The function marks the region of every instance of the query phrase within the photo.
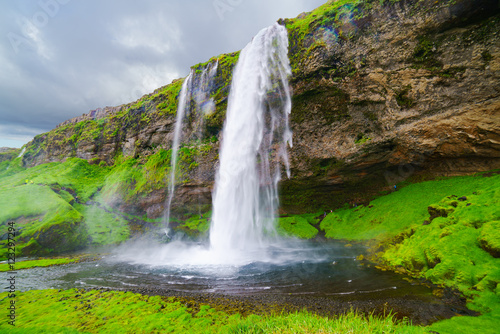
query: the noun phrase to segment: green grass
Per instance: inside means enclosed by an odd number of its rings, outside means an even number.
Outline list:
[[[71,158],[63,163],[56,162],[45,164],[30,168],[18,170],[14,172],[8,170],[0,173],[0,190],[22,185],[28,183],[47,185],[57,184],[61,187],[69,188],[76,192],[81,202],[86,202],[98,189],[102,184],[109,168],[90,165],[87,161],[76,158]]]
[[[132,204],[150,192],[167,187],[170,164],[171,150],[158,149],[149,156],[136,159],[132,158],[118,157],[114,166],[105,166],[93,165],[83,159],[71,158],[63,162],[57,162],[39,165],[31,168],[22,168],[19,159],[3,162],[5,168],[0,170],[0,236],[7,232],[7,223],[14,220],[18,233],[16,237],[16,250],[18,255],[47,255],[55,252],[72,251],[87,244],[100,245],[118,244],[128,239],[130,235],[128,222],[138,218],[143,220],[147,217],[133,217],[110,209],[110,203]],[[189,146],[180,147],[176,180],[178,184],[189,181],[189,172],[196,167],[199,160],[208,154],[215,144],[210,142],[199,142]],[[203,234],[208,230],[208,225],[205,221],[197,226],[185,226],[187,231],[194,235]],[[3,246],[0,250],[0,259],[5,259],[7,249]],[[50,242],[58,240],[66,244],[61,247]]]
[[[77,204],[73,206],[85,217],[85,222],[89,235],[92,239],[91,243],[95,245],[103,245],[118,244],[129,239],[130,235],[130,230],[126,220],[120,216],[106,211],[102,207],[94,205],[85,206],[85,205]]]
[[[278,223],[278,228],[277,230],[279,234],[289,236],[297,237],[301,239],[311,239],[315,237],[318,233],[318,229],[311,225],[316,225],[318,221],[314,218],[315,214],[310,214],[308,215],[298,215],[289,217],[285,217],[279,218]]]
[[[495,333],[500,315],[500,174],[490,173],[488,178],[481,175],[449,178],[409,185],[395,192],[372,201],[369,206],[339,210],[328,215],[321,223],[321,227],[329,238],[368,241],[372,244],[371,259],[389,268],[448,287],[459,290],[467,297],[468,307],[482,313],[482,317],[460,317],[438,323],[431,328],[440,333],[454,333],[466,328],[481,328],[481,333]]]
[[[30,184],[9,188],[0,188],[0,230],[1,236],[8,232],[9,222],[14,222],[16,246],[16,253],[20,254],[23,248],[32,242],[31,238],[58,241],[64,239],[64,243],[57,246],[61,252],[82,245],[82,239],[86,238],[86,232],[79,227],[84,217],[61,197],[51,190],[49,186]],[[34,254],[38,252],[50,253],[56,249],[49,250],[46,242],[40,245],[46,250],[37,247],[25,255]],[[0,258],[6,258],[7,247],[1,247],[0,252]]]
[[[128,292],[104,291],[86,291],[73,289],[64,291],[50,290],[34,290],[16,294],[16,327],[9,325],[5,319],[0,323],[0,332],[5,333],[135,333],[285,333],[425,333],[422,327],[413,327],[404,322],[394,322],[391,316],[383,318],[370,316],[366,317],[353,313],[330,319],[303,312],[289,314],[261,316],[253,315],[244,318],[238,314],[229,314],[206,305],[189,304],[170,298],[155,296],[145,296]],[[0,307],[6,310],[10,302],[7,293],[0,293]]]
[[[321,223],[321,227],[329,238],[352,240],[363,240],[376,239],[381,240],[393,237],[406,229],[419,226],[429,218],[428,206],[438,202],[446,196],[455,195],[459,197],[472,194],[475,190],[488,188],[493,183],[498,186],[499,175],[489,178],[478,176],[472,176],[458,177],[420,183],[410,185],[388,195],[379,198],[372,201],[369,206],[360,206],[356,208],[338,210],[328,215]]]
[[[185,233],[189,236],[194,238],[206,236],[209,230],[210,226],[210,220],[212,212],[209,212],[202,215],[193,215],[176,227],[176,230],[181,231]]]
[[[180,79],[174,81],[170,84],[158,90],[152,95],[150,97],[151,100],[156,101],[156,100],[161,101],[157,106],[158,111],[163,114],[164,113],[168,114],[175,115],[177,111],[177,98],[181,90],[184,79]]]
[[[74,258],[58,258],[56,259],[43,259],[33,260],[21,261],[17,261],[14,265],[15,270],[19,270],[32,268],[39,267],[47,267],[56,265],[60,265],[72,263],[79,261],[78,259]],[[2,263],[0,266],[0,272],[10,271],[10,266],[6,263]]]

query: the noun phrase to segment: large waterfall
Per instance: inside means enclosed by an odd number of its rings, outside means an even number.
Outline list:
[[[306,259],[302,248],[297,252],[291,244],[276,237],[275,225],[278,207],[278,183],[283,173],[289,175],[287,146],[292,144],[292,136],[288,123],[291,106],[291,95],[288,79],[291,73],[288,55],[288,38],[286,28],[277,23],[258,33],[242,51],[234,70],[220,150],[220,161],[213,194],[213,208],[210,232],[210,245],[175,239],[154,251],[148,250],[149,245],[141,245],[124,250],[120,257],[151,264],[171,267],[181,271],[196,268],[212,275],[224,275],[250,263],[280,263],[302,261]],[[174,193],[176,156],[181,142],[183,119],[195,110],[198,116],[213,109],[213,101],[208,101],[208,82],[215,74],[217,62],[202,71],[192,71],[185,81],[180,94],[173,150],[168,203],[168,215]],[[194,130],[191,136],[196,135]]]
[[[280,163],[284,165],[289,175],[287,148],[292,139],[288,124],[288,117],[291,110],[291,95],[288,81],[291,71],[288,56],[288,38],[286,28],[278,24],[274,24],[258,33],[242,51],[234,72],[220,152],[220,164],[214,193],[212,222],[210,232],[210,247],[221,254],[232,251],[260,248],[265,245],[266,238],[274,233],[274,222],[278,205],[277,184],[281,176]]]

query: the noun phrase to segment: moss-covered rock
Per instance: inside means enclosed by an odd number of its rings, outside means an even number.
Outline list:
[[[7,161],[13,160],[15,158],[21,153],[21,149],[9,148],[1,147],[0,150],[0,163]]]
[[[500,221],[492,221],[483,225],[482,228],[481,233],[478,239],[480,245],[482,249],[483,249],[496,258],[500,258]]]
[[[317,223],[312,216],[308,217],[300,216],[293,216],[289,217],[285,217],[279,218],[278,225],[278,232],[285,235],[297,237],[301,239],[311,239],[315,237],[318,233],[318,229],[310,224],[313,223]]]
[[[434,205],[432,205],[427,208],[428,211],[430,216],[430,220],[432,223],[432,220],[438,217],[445,217],[443,218],[449,217],[447,216],[455,210],[451,207],[444,207],[438,204]]]

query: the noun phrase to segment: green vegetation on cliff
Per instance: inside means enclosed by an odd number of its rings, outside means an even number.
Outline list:
[[[83,159],[71,158],[63,162],[55,162],[24,169],[20,164],[21,158],[2,162],[0,169],[0,236],[7,240],[8,222],[14,222],[16,230],[16,255],[46,255],[62,253],[77,250],[90,245],[106,245],[117,244],[129,239],[131,235],[131,222],[139,218],[128,215],[113,208],[117,202],[127,206],[154,190],[167,188],[167,176],[170,170],[170,150],[159,149],[156,153],[142,159],[120,157],[114,166],[105,166],[93,165]],[[189,171],[195,167],[198,159],[203,158],[212,148],[212,143],[181,147],[176,177],[178,183],[187,182]],[[3,246],[0,252],[0,259],[5,258],[7,249]]]

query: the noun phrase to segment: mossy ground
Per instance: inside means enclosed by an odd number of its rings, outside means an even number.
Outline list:
[[[297,237],[301,239],[311,239],[317,236],[319,230],[313,226],[318,224],[319,220],[315,218],[318,214],[306,214],[304,215],[296,215],[289,217],[283,217],[279,218],[277,231],[280,235]]]
[[[410,185],[373,201],[368,206],[339,210],[329,214],[322,222],[321,227],[329,238],[364,241],[372,244],[371,259],[391,269],[461,291],[467,298],[469,307],[484,314],[479,318],[469,317],[454,318],[432,326],[440,333],[455,332],[459,328],[481,328],[482,333],[494,333],[500,320],[500,225],[500,175],[494,172],[472,176],[449,178]]]
[[[32,268],[37,267],[47,267],[56,265],[60,265],[74,263],[79,261],[81,259],[75,258],[56,258],[52,259],[39,259],[35,260],[17,261],[14,265],[15,271],[19,270]],[[11,271],[10,266],[6,263],[0,263],[0,272]]]
[[[16,327],[9,325],[5,319],[0,322],[0,332],[6,333],[166,333],[336,333],[425,333],[422,327],[413,327],[404,322],[394,322],[392,318],[365,317],[352,313],[330,319],[303,312],[289,314],[261,316],[253,315],[245,317],[212,308],[206,305],[194,305],[171,298],[156,296],[145,296],[128,292],[104,291],[87,291],[74,289],[65,291],[49,290],[34,290],[16,294]],[[6,293],[1,293],[0,298],[0,307],[6,310],[11,300]]]
[[[212,212],[208,212],[204,214],[191,215],[188,219],[184,221],[179,223],[175,228],[176,231],[181,231],[185,233],[190,237],[195,238],[202,238],[207,237],[210,226],[210,221]]]

